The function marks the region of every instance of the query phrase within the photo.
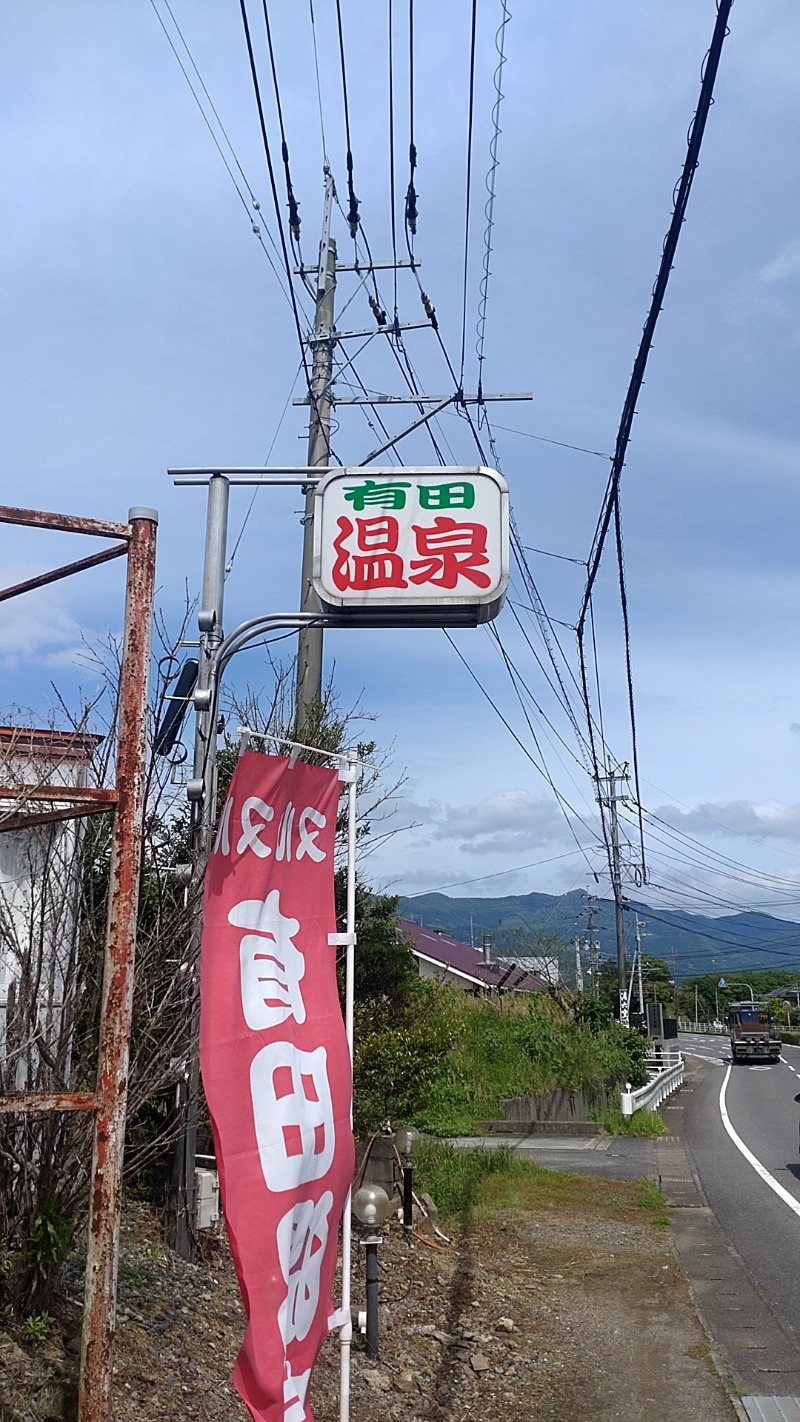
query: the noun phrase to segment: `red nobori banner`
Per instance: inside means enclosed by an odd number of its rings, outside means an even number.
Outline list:
[[[204,1086],[213,1125],[225,1218],[249,1324],[234,1370],[234,1383],[256,1422],[314,1422],[306,1398],[311,1370],[327,1331],[338,1246],[338,1225],[355,1162],[350,1121],[352,1088],[350,1059],[336,988],[335,955],[327,936],[336,930],[333,879],[334,840],[340,787],[337,772],[277,757],[246,752],[238,762],[206,874],[201,959],[200,1054]]]

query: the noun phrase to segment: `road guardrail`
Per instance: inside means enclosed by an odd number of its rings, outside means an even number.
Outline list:
[[[661,1102],[681,1086],[684,1076],[684,1064],[681,1052],[656,1050],[644,1060],[649,1079],[645,1086],[632,1091],[629,1082],[625,1091],[620,1094],[620,1104],[623,1117],[630,1118],[637,1109],[657,1109]]]

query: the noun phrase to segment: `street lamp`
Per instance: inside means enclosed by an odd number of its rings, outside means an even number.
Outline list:
[[[382,1238],[377,1231],[389,1218],[392,1211],[392,1201],[381,1186],[369,1184],[361,1187],[353,1196],[352,1207],[358,1221],[372,1231],[362,1241],[365,1247],[366,1267],[366,1352],[368,1357],[375,1358],[378,1353],[378,1263],[377,1250]]]
[[[402,1126],[395,1132],[394,1143],[402,1162],[403,1174],[403,1228],[408,1231],[413,1227],[413,1180],[414,1158],[421,1139],[419,1131],[414,1126]]]
[[[727,983],[724,978],[720,978],[718,986],[724,989],[730,987],[745,986],[749,992],[751,1003],[754,1003],[754,995],[752,986],[743,980],[737,980],[732,984]]]

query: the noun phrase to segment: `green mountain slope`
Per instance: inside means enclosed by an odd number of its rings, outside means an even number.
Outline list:
[[[762,913],[747,912],[716,918],[663,909],[649,909],[647,905],[631,901],[625,915],[627,952],[631,957],[635,944],[635,914],[640,915],[643,951],[673,963],[678,980],[699,973],[729,973],[772,968],[800,969],[800,925]],[[519,955],[526,950],[535,952],[537,935],[557,936],[571,943],[576,934],[585,940],[587,924],[585,892],[575,891],[559,897],[536,893],[493,898],[452,898],[439,893],[400,898],[398,911],[401,915],[480,947],[483,933],[491,934],[496,951]],[[603,957],[616,958],[613,901],[593,898],[594,937]]]

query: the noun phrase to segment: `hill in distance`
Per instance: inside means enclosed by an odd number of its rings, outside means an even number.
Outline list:
[[[630,901],[625,916],[626,950],[630,960],[635,949],[635,917],[640,919],[643,952],[672,963],[678,981],[703,973],[730,975],[783,967],[794,973],[800,969],[800,924],[752,911],[714,918],[673,910],[650,910],[646,904]],[[555,936],[570,944],[576,935],[585,942],[587,934],[586,893],[576,890],[560,897],[537,893],[493,898],[454,898],[438,893],[399,898],[399,915],[480,947],[484,933],[491,934],[495,951],[517,957],[535,952],[537,936]],[[601,956],[616,959],[614,901],[592,897],[594,938]]]

